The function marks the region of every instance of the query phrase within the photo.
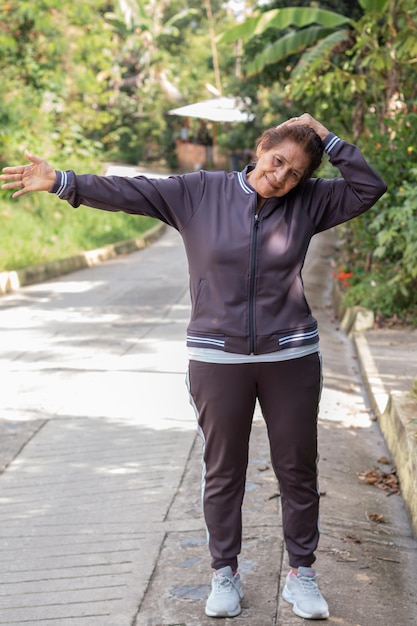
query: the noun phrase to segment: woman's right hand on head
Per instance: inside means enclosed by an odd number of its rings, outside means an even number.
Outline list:
[[[13,181],[2,185],[2,189],[10,189],[19,188],[11,197],[16,198],[30,192],[39,191],[50,191],[55,183],[56,173],[54,169],[50,166],[48,162],[25,151],[25,156],[30,164],[10,167],[5,167],[0,177],[0,181]]]
[[[311,128],[323,139],[328,135],[329,131],[324,125],[307,113],[305,113],[298,117],[293,117],[278,126],[289,125],[298,125],[307,126]]]

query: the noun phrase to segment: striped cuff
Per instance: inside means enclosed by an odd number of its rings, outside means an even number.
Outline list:
[[[64,195],[69,183],[68,178],[68,173],[64,171],[59,170],[55,170],[56,174],[56,179],[54,184],[50,192],[57,195],[62,198]]]
[[[323,141],[324,151],[329,155],[334,148],[341,140],[340,138],[333,133],[329,133],[325,139]]]

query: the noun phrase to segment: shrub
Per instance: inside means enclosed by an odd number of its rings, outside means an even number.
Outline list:
[[[344,303],[348,306],[359,304],[368,307],[385,317],[396,316],[416,324],[415,308],[417,303],[417,203],[417,169],[414,164],[417,151],[417,113],[398,113],[394,120],[386,120],[386,131],[370,127],[371,136],[363,150],[387,183],[389,189],[373,209],[356,219],[342,226],[339,231],[342,244],[342,254],[339,263],[353,273],[350,290],[346,293]]]

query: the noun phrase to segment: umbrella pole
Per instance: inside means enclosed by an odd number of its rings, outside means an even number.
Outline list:
[[[217,139],[217,126],[216,122],[212,122],[212,135],[213,147],[216,143]]]
[[[217,123],[213,121],[212,124],[212,139],[213,159],[213,164],[216,168],[216,164],[217,150],[216,148],[217,144]]]

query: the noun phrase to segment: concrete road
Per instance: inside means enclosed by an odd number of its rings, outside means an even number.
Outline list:
[[[186,368],[185,331],[189,313],[186,259],[177,233],[170,231],[148,249],[57,280],[23,289],[0,300],[0,427],[2,432],[0,490],[0,625],[73,626],[206,626],[214,621],[204,616],[204,599],[209,591],[210,570],[199,500],[201,450],[184,382]],[[330,623],[346,626],[417,625],[415,582],[417,578],[417,551],[400,496],[361,482],[358,475],[374,467],[391,470],[387,450],[369,408],[350,341],[337,328],[330,305],[330,257],[334,250],[334,237],[328,233],[315,238],[304,274],[309,300],[319,320],[324,361],[325,384],[320,413],[320,481],[322,493],[322,533],[317,565],[321,575],[321,588],[331,607]],[[244,542],[240,567],[245,586],[243,613],[232,622],[258,626],[291,626],[303,622],[279,596],[287,570],[279,510],[279,493],[271,467],[263,422],[258,411],[253,426],[244,513]]]

